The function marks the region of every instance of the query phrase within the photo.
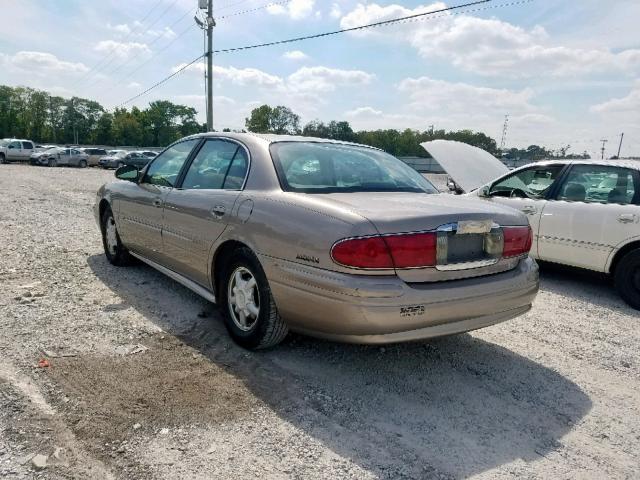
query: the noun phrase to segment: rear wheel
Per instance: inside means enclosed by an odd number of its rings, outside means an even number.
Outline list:
[[[132,258],[128,251],[121,241],[117,229],[114,217],[111,210],[108,206],[104,212],[101,219],[101,227],[104,250],[108,261],[112,264],[118,266],[125,266],[132,263]]]
[[[56,159],[52,158],[51,157],[48,161],[48,166],[51,167],[56,167],[57,165],[57,163]]]
[[[227,328],[233,339],[241,346],[248,349],[259,349],[268,348],[276,345],[284,339],[288,333],[288,327],[278,313],[266,276],[255,254],[249,248],[239,248],[233,253],[222,274],[222,281],[220,287],[220,304],[223,311]]]
[[[87,167],[87,163],[86,160],[80,160],[79,165],[80,168],[85,168]]]
[[[0,164],[4,164],[6,163],[6,159],[4,154],[2,153],[0,153]]]
[[[633,308],[640,310],[640,249],[636,249],[628,253],[623,257],[619,261],[614,274],[615,285],[621,297]]]

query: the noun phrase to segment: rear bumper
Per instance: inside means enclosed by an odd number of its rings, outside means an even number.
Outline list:
[[[261,257],[279,312],[293,331],[333,340],[360,343],[380,344],[416,340],[464,332],[481,328],[516,317],[529,310],[538,290],[538,266],[531,258],[522,259],[513,270],[489,276],[435,283],[409,284],[394,276],[367,276],[336,273],[290,262]]]

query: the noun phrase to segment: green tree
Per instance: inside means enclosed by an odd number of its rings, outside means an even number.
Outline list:
[[[263,105],[252,110],[249,118],[245,118],[245,125],[248,131],[258,133],[293,134],[300,134],[300,117],[287,107],[281,106],[271,107],[267,105]]]

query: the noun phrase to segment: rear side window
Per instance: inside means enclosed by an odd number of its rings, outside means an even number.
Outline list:
[[[570,171],[559,190],[556,200],[593,203],[628,204],[634,203],[634,199],[639,190],[632,170],[621,167],[598,165],[575,165]]]
[[[233,142],[222,140],[207,140],[194,159],[182,183],[182,189],[218,189],[237,190],[242,188],[248,169],[248,159],[244,148]]]
[[[30,142],[22,142],[22,147],[25,149],[33,149],[34,147],[34,145]]]

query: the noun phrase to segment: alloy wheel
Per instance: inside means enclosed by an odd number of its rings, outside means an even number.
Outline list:
[[[117,252],[117,248],[118,244],[116,224],[112,215],[109,215],[106,220],[105,225],[105,233],[106,245],[108,250],[110,254],[115,256]]]
[[[233,271],[229,280],[227,296],[230,315],[235,325],[241,330],[247,332],[253,329],[258,319],[260,312],[260,296],[256,280],[252,272],[245,267],[240,266]]]

